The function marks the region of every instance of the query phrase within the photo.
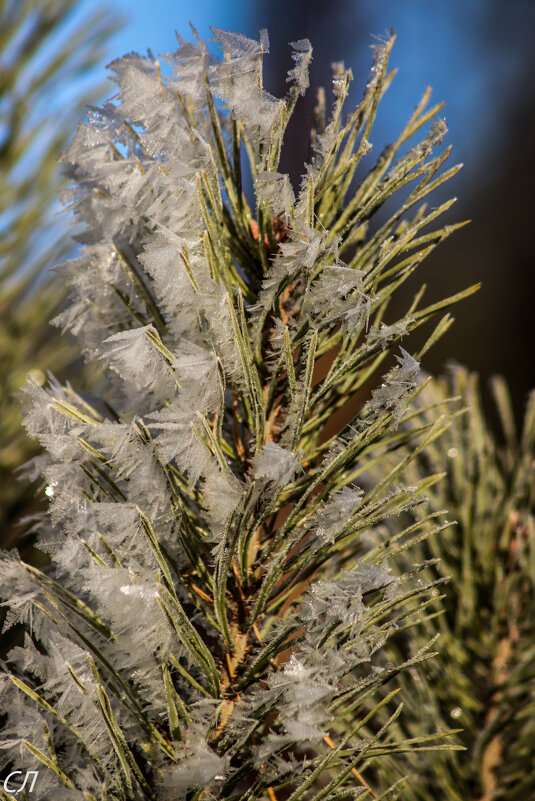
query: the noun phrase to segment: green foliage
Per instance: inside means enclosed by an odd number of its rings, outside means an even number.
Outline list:
[[[400,725],[405,737],[454,722],[463,728],[458,738],[468,751],[450,754],[445,761],[430,756],[418,764],[419,781],[411,785],[406,798],[428,801],[440,792],[453,801],[470,798],[515,801],[535,795],[535,774],[533,756],[535,685],[535,623],[533,613],[535,598],[535,529],[534,525],[535,395],[529,398],[521,432],[517,432],[506,383],[498,377],[491,382],[500,433],[494,437],[483,413],[477,377],[456,366],[447,377],[433,382],[424,391],[425,402],[445,409],[454,395],[460,409],[446,433],[410,464],[403,476],[405,482],[419,481],[431,471],[443,471],[446,477],[427,491],[431,513],[446,507],[457,522],[439,536],[417,546],[421,559],[439,560],[435,569],[448,580],[442,589],[441,615],[431,618],[423,631],[440,630],[440,659],[414,672],[409,708]],[[401,639],[392,653],[419,648],[419,633],[414,629],[409,642]],[[431,416],[425,412],[415,417],[419,425]],[[388,528],[397,535],[397,526],[391,521]],[[393,465],[399,461],[399,453],[391,456]]]
[[[20,403],[14,395],[24,383],[29,372],[42,382],[47,369],[52,367],[59,375],[76,357],[76,350],[49,327],[49,319],[61,309],[65,294],[59,282],[46,273],[71,247],[65,224],[54,218],[57,194],[62,182],[57,161],[87,103],[96,100],[103,90],[93,86],[74,95],[73,88],[93,66],[103,59],[105,42],[117,25],[117,20],[104,10],[75,17],[80,5],[79,0],[5,0],[0,5],[0,115],[1,125],[0,158],[0,371],[2,378],[0,389],[0,527],[4,547],[14,543],[16,521],[34,506],[34,489],[16,480],[14,471],[35,453],[35,447],[21,431]]]

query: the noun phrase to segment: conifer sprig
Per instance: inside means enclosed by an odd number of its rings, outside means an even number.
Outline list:
[[[432,610],[441,580],[410,558],[415,545],[448,525],[439,510],[411,521],[387,543],[381,533],[388,521],[411,512],[440,477],[432,471],[405,485],[402,475],[449,426],[448,412],[416,416],[411,405],[425,390],[417,359],[451,324],[446,312],[415,356],[398,347],[400,339],[476,288],[424,307],[421,290],[402,318],[385,323],[389,298],[452,227],[422,233],[449,205],[406,213],[458,169],[440,172],[448,152],[433,156],[447,130],[427,92],[397,139],[358,183],[355,170],[368,152],[376,108],[392,77],[387,68],[393,37],[375,47],[371,77],[359,107],[344,120],[343,114],[351,73],[336,65],[333,76],[334,107],[327,125],[316,115],[312,157],[296,193],[278,167],[284,132],[298,97],[308,86],[309,42],[295,42],[287,97],[277,100],[262,89],[262,60],[268,44],[214,29],[222,60],[197,38],[166,57],[167,71],[156,60],[133,53],[110,64],[119,92],[80,127],[65,156],[73,186],[61,196],[84,226],[81,256],[60,268],[72,298],[56,323],[76,336],[86,357],[104,364],[109,383],[102,398],[89,400],[52,380],[46,389],[30,382],[27,428],[48,450],[30,469],[46,482],[51,509],[40,525],[42,547],[53,556],[53,569],[42,573],[8,554],[0,561],[1,589],[12,605],[6,625],[22,622],[27,630],[25,647],[11,651],[0,689],[9,714],[1,752],[6,765],[18,759],[41,771],[40,793],[72,799],[290,799],[395,798],[402,790],[398,780],[389,788],[380,768],[406,751],[447,748],[447,730],[416,737],[392,736],[403,714],[395,678],[433,656],[433,636],[422,641],[416,652],[392,662],[386,645],[398,629],[411,629]],[[326,438],[326,421],[373,378],[392,352],[398,359],[348,426]],[[376,212],[401,189],[400,209],[375,231],[368,228]],[[375,464],[381,476],[365,487],[359,475]],[[407,141],[431,122],[421,143],[405,150]],[[385,450],[401,456],[379,468]],[[320,360],[329,353],[331,362],[323,374]]]

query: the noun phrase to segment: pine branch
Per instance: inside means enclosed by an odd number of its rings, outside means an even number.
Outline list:
[[[390,298],[452,227],[421,233],[450,207],[406,213],[457,170],[441,171],[447,154],[433,156],[447,131],[427,93],[400,134],[356,187],[355,168],[369,151],[374,116],[393,74],[387,71],[393,36],[375,47],[371,77],[359,108],[343,117],[351,72],[334,68],[332,114],[325,128],[316,120],[312,156],[297,192],[277,169],[285,130],[299,94],[307,90],[310,43],[295,42],[287,97],[277,100],[262,89],[262,62],[269,43],[214,29],[223,57],[215,58],[197,35],[170,56],[167,78],[158,61],[132,53],[110,64],[118,92],[81,127],[64,156],[73,186],[62,196],[82,227],[80,256],[58,268],[71,300],[54,322],[77,337],[83,355],[103,369],[102,392],[93,401],[56,382],[28,384],[26,426],[47,452],[27,467],[30,474],[46,483],[50,509],[38,526],[41,546],[53,559],[49,572],[37,571],[7,553],[0,562],[0,587],[10,608],[6,625],[23,624],[26,646],[10,652],[0,690],[9,715],[1,758],[8,767],[23,744],[40,773],[43,798],[58,792],[58,780],[74,799],[289,799],[293,801],[396,796],[402,785],[390,770],[422,750],[442,753],[455,731],[405,732],[403,705],[397,698],[404,676],[434,657],[434,622],[444,582],[432,558],[419,555],[446,527],[442,511],[417,512],[441,476],[433,469],[407,484],[404,480],[446,434],[455,417],[445,399],[420,406],[427,390],[416,358],[398,345],[403,337],[473,291],[474,287],[421,309],[421,289],[403,317],[386,321]],[[347,426],[326,435],[328,419],[366,386],[369,390]],[[373,234],[367,226],[386,201],[409,185],[408,195],[392,218]],[[435,326],[419,351],[423,354],[450,326],[447,314]],[[391,657],[401,633],[417,646]],[[408,151],[405,144],[430,122],[430,132]],[[378,371],[389,358],[395,363],[380,378]],[[404,527],[387,536],[399,519]]]

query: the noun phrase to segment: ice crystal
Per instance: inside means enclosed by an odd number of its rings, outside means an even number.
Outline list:
[[[398,363],[386,376],[383,384],[373,391],[369,407],[371,416],[382,415],[385,408],[391,412],[393,420],[393,427],[397,427],[407,408],[411,396],[418,385],[418,378],[420,371],[420,364],[408,352],[401,348],[401,356],[396,356]]]
[[[360,504],[363,495],[363,491],[344,487],[341,491],[333,496],[323,507],[316,516],[315,523],[315,529],[317,536],[330,542],[334,542],[336,534],[340,533]]]
[[[259,455],[255,459],[253,467],[253,474],[256,479],[274,483],[278,487],[291,483],[296,473],[300,466],[299,458],[294,454],[286,450],[274,442],[271,441],[266,443]]]

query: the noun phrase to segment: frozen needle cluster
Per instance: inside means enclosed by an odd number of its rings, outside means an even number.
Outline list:
[[[12,650],[0,676],[1,705],[7,713],[0,742],[0,768],[39,770],[36,795],[53,801],[260,799],[352,799],[386,792],[380,760],[415,746],[391,734],[401,707],[393,703],[398,672],[430,655],[428,642],[406,661],[390,662],[384,647],[398,628],[418,625],[419,611],[433,600],[433,581],[418,578],[423,566],[410,560],[410,544],[446,525],[416,517],[388,543],[381,540],[381,521],[414,508],[430,478],[405,486],[400,471],[448,425],[444,417],[409,426],[402,425],[423,385],[417,361],[452,321],[442,316],[419,353],[399,352],[399,340],[469,291],[422,308],[420,292],[401,320],[383,321],[390,297],[453,226],[429,232],[428,227],[451,203],[429,210],[419,202],[457,170],[440,171],[449,151],[433,154],[447,130],[427,92],[399,136],[359,181],[355,171],[367,157],[377,104],[393,78],[386,68],[393,38],[375,46],[372,74],[360,105],[347,115],[343,110],[352,73],[334,65],[332,110],[326,123],[319,103],[312,133],[312,157],[296,190],[278,168],[285,127],[307,83],[312,50],[307,40],[293,43],[288,95],[278,100],[262,89],[262,61],[269,43],[214,29],[222,58],[196,37],[159,61],[132,53],[110,65],[118,91],[102,108],[93,109],[64,156],[73,185],[61,197],[77,218],[81,256],[59,268],[72,296],[56,324],[75,335],[86,358],[102,366],[103,382],[98,398],[81,397],[69,386],[28,384],[27,429],[46,449],[28,469],[45,484],[50,508],[38,525],[40,547],[52,557],[50,565],[39,571],[9,552],[0,560],[0,586],[9,610],[5,626],[24,625],[25,644]],[[332,415],[373,378],[384,361],[393,365],[347,426],[332,427]],[[361,464],[413,441],[416,447],[372,482],[359,482]],[[400,189],[399,209],[368,229],[373,216]],[[430,130],[416,147],[404,145],[429,124]],[[418,746],[441,747],[432,736]]]

